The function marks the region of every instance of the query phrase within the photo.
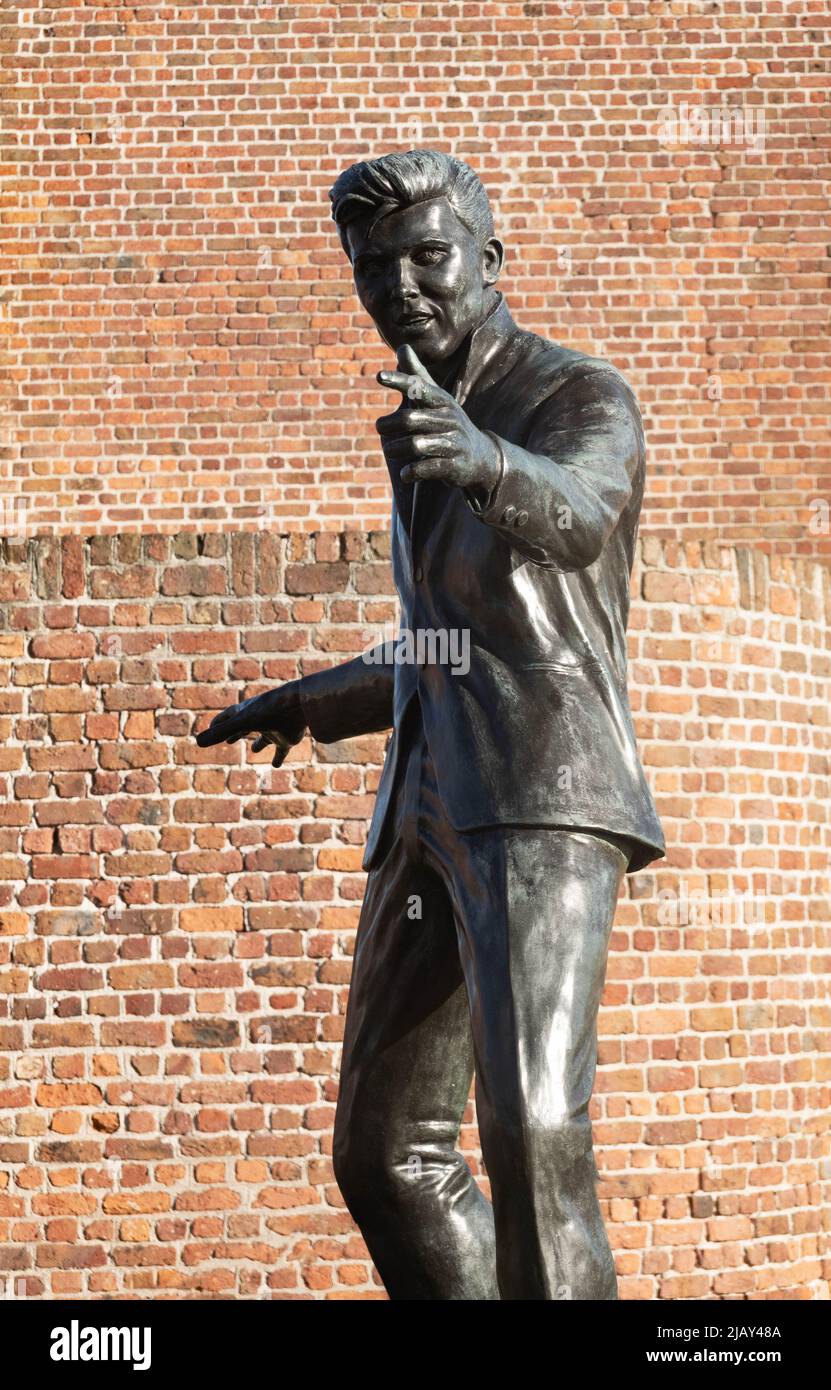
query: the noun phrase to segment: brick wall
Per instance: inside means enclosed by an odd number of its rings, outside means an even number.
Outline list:
[[[384,1296],[331,1177],[330,1144],[350,956],[364,885],[359,863],[385,736],[378,735],[327,748],[303,743],[277,771],[240,745],[200,751],[190,734],[233,698],[360,651],[394,613],[385,533],[46,537],[0,554],[0,728],[0,1272],[26,1295],[358,1299]],[[830,1271],[831,1105],[829,726],[831,579],[825,566],[723,546],[641,540],[630,629],[632,705],[642,753],[670,847],[661,865],[627,879],[616,920],[601,1018],[598,1081],[592,1107],[604,1206],[625,1298],[828,1297]],[[472,1104],[462,1141],[479,1174]]]
[[[531,3],[435,3],[2,7],[0,37],[8,77],[4,109],[17,143],[6,151],[1,238],[10,260],[0,293],[8,372],[1,440],[3,491],[25,500],[30,534],[246,529],[264,521],[274,530],[386,526],[390,503],[372,420],[387,407],[372,378],[386,358],[356,303],[328,210],[327,190],[345,164],[369,154],[420,144],[455,150],[477,166],[490,190],[509,253],[504,288],[520,324],[613,359],[632,378],[647,417],[651,470],[644,524],[657,535],[719,538],[795,555],[830,555],[828,430],[829,308],[829,13],[824,0],[539,0]],[[664,117],[687,104],[736,121],[672,132]]]

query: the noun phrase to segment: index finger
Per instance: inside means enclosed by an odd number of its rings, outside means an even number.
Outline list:
[[[241,734],[247,731],[239,727],[245,723],[239,716],[241,705],[229,707],[215,716],[208,728],[196,735],[196,744],[201,747],[208,747],[230,739],[237,733]]]
[[[435,407],[448,406],[450,402],[447,393],[433,383],[425,381],[422,377],[393,370],[379,372],[377,379],[380,385],[401,391],[409,400],[421,402]]]

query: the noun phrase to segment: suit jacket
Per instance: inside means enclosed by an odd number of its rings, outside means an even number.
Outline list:
[[[636,748],[627,690],[626,632],[632,563],[644,486],[645,452],[640,414],[632,390],[614,366],[517,328],[502,295],[474,333],[453,393],[476,426],[491,433],[501,453],[501,476],[489,495],[430,480],[409,487],[393,478],[392,565],[402,612],[399,638],[347,663],[302,677],[299,691],[310,733],[324,743],[393,727],[363,863],[372,868],[394,782],[401,723],[409,702],[417,698],[443,804],[454,827],[461,831],[497,825],[547,825],[602,829],[636,840],[630,873],[666,853],[663,833]],[[469,670],[436,660],[429,642],[454,629],[469,640]],[[412,660],[401,660],[408,633],[425,635]]]

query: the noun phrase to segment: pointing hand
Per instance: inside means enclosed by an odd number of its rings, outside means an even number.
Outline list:
[[[466,487],[479,484],[489,492],[499,478],[500,462],[497,447],[488,435],[477,429],[453,396],[438,386],[411,346],[403,345],[398,350],[398,370],[379,372],[379,384],[402,393],[402,404],[391,414],[380,418],[376,423],[388,467],[406,484],[420,479],[439,480],[451,485]]]

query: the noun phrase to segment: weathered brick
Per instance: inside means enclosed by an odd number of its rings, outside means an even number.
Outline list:
[[[19,264],[6,295],[18,430],[12,470],[34,524],[24,545],[0,541],[3,682],[0,803],[1,1163],[14,1169],[0,1206],[32,1297],[257,1297],[370,1300],[384,1295],[333,1179],[330,1128],[362,881],[360,862],[383,754],[383,734],[314,749],[308,739],[273,773],[243,745],[198,751],[191,734],[227,703],[352,654],[398,610],[390,583],[389,482],[373,422],[393,404],[374,376],[391,359],[357,303],[324,192],[345,162],[384,145],[331,96],[381,114],[399,141],[461,149],[483,173],[509,254],[501,284],[519,324],[617,362],[639,394],[649,450],[629,635],[632,716],[668,838],[668,859],[625,881],[612,938],[593,1111],[603,1201],[625,1298],[823,1298],[829,1289],[822,1225],[827,1202],[829,1043],[827,919],[830,527],[811,525],[827,496],[828,164],[816,152],[828,23],[819,7],[636,5],[492,5],[379,7],[370,24],[347,7],[286,5],[255,24],[259,114],[283,133],[274,197],[258,201],[262,137],[245,105],[253,54],[247,24],[207,5],[195,26],[166,6],[125,27],[100,18],[85,28],[98,68],[78,61],[77,34],[21,10],[22,37],[35,40],[40,105],[80,119],[73,145],[31,111],[31,72],[8,88],[49,201],[17,177],[0,231]],[[765,95],[769,140],[762,151],[666,148],[656,136],[660,110],[701,93],[741,109],[749,82]],[[188,140],[151,152],[135,103],[135,72],[184,119]],[[711,895],[701,917],[667,923],[655,892],[683,880]],[[767,895],[762,923],[737,918],[737,892],[756,880]],[[471,1101],[460,1144],[485,1185]],[[579,100],[555,90],[565,72]]]

